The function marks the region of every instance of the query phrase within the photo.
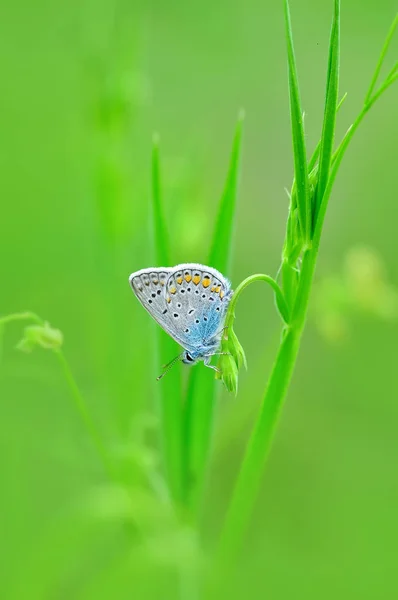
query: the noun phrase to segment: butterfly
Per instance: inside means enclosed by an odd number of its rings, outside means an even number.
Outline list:
[[[218,371],[217,367],[210,364],[212,356],[217,355],[221,341],[227,309],[233,293],[230,282],[216,269],[196,263],[187,263],[172,267],[146,268],[133,273],[128,278],[133,291],[139,301],[155,320],[183,349],[183,353],[165,366],[166,370],[158,379],[164,376],[174,363],[179,360],[186,364],[195,364],[202,359],[207,367]]]

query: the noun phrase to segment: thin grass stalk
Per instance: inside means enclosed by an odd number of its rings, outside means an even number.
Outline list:
[[[384,42],[378,61],[365,98],[365,106],[371,98],[379,76],[382,66],[390,45],[396,29],[398,26],[398,13],[397,13]],[[398,63],[396,63],[393,68],[390,74],[394,72],[394,69],[398,68]]]
[[[53,350],[56,354],[64,376],[73,399],[76,409],[95,448],[101,460],[104,469],[110,480],[115,481],[117,478],[107,450],[104,444],[101,436],[90,414],[83,396],[78,386],[65,356],[61,349],[59,348]],[[31,321],[42,327],[46,324],[39,316],[32,312],[26,311],[27,312],[15,313],[0,318],[0,331],[9,323],[21,321]]]

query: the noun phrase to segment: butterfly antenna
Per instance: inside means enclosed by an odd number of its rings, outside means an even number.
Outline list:
[[[163,373],[159,376],[157,377],[157,381],[161,380],[169,371],[174,365],[177,362],[182,359],[183,354],[180,354],[167,364],[162,367],[163,368],[165,369]]]

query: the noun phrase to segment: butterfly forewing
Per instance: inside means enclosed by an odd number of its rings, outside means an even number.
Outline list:
[[[174,325],[171,313],[170,302],[167,302],[166,298],[167,280],[172,270],[171,268],[151,268],[141,270],[134,273],[129,278],[130,284],[136,296],[144,307],[165,331],[175,339],[179,344],[183,345],[183,341]]]

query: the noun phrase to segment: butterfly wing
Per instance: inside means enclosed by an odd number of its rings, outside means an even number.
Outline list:
[[[159,268],[150,268],[140,270],[131,274],[129,278],[130,284],[135,295],[142,305],[165,331],[178,343],[188,350],[193,349],[185,345],[185,339],[179,335],[180,331],[172,315],[171,302],[166,299],[167,282],[170,275],[174,269],[161,267]]]
[[[204,356],[219,345],[226,313],[232,293],[229,281],[220,273],[216,269],[195,263],[177,265],[169,274],[166,283],[166,301],[171,310],[172,321],[174,324],[173,331],[180,337],[182,346],[188,349],[194,349],[198,357]]]
[[[132,288],[136,296],[143,306],[166,332],[185,349],[195,353],[196,357],[204,356],[212,351],[219,345],[227,309],[232,293],[229,281],[220,273],[216,269],[195,263],[180,264],[173,268],[155,268],[143,269],[132,274],[129,279]]]

